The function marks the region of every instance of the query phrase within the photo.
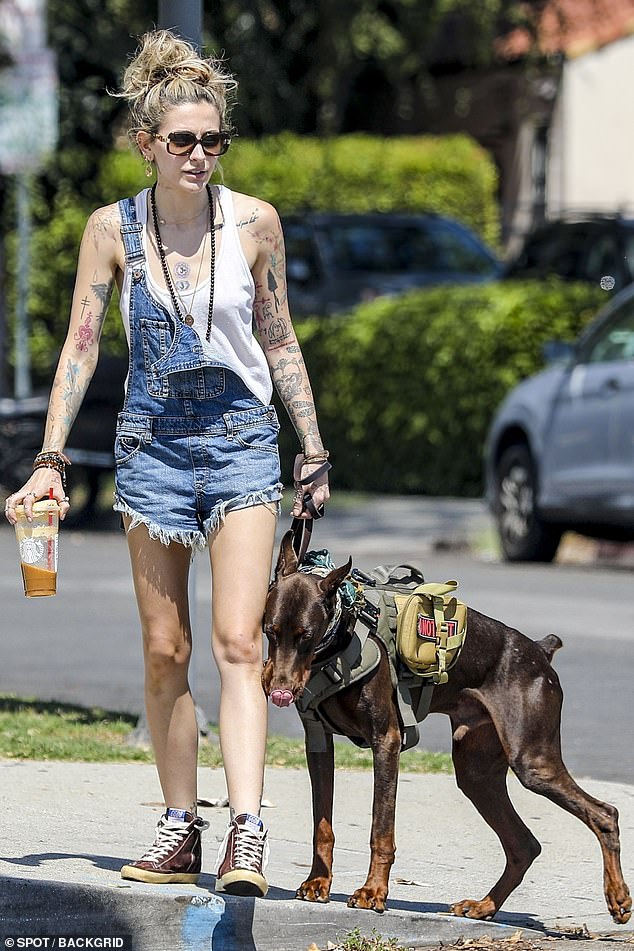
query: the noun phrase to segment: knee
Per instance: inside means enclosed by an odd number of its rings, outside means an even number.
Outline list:
[[[254,667],[260,676],[263,661],[262,642],[262,634],[260,630],[256,634],[249,632],[232,632],[228,633],[220,632],[214,632],[214,655],[219,668],[244,667]]]
[[[168,636],[146,636],[145,645],[145,670],[147,687],[152,690],[159,690],[165,682],[178,678],[186,677],[191,651],[191,645],[184,640],[180,642],[176,642]]]

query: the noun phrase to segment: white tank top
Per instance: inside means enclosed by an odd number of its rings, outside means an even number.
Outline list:
[[[240,243],[235,220],[232,195],[229,189],[222,185],[216,186],[224,223],[220,248],[216,260],[212,334],[209,343],[205,339],[207,329],[209,294],[209,276],[199,283],[193,296],[183,293],[182,300],[194,319],[193,329],[198,333],[205,348],[212,357],[236,373],[255,396],[267,406],[271,401],[273,389],[268,363],[263,351],[253,333],[253,307],[255,285]],[[147,263],[148,245],[147,223],[149,189],[144,189],[135,198],[137,220],[143,224],[141,239],[146,256],[144,264],[148,292],[171,314],[175,315],[174,306],[168,290],[154,281]],[[129,316],[131,269],[126,266],[120,297],[120,310],[128,342],[130,337]]]

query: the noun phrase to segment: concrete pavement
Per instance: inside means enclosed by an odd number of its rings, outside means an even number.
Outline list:
[[[154,767],[142,764],[98,764],[1,761],[0,778],[4,804],[0,877],[0,947],[11,947],[8,942],[38,936],[127,937],[123,951],[295,951],[335,945],[354,929],[396,939],[401,947],[446,945],[482,936],[493,942],[509,938],[520,928],[531,941],[554,931],[600,934],[608,944],[634,940],[633,922],[620,927],[613,924],[603,900],[600,852],[593,836],[580,822],[510,780],[512,799],[542,844],[544,850],[494,923],[455,918],[447,913],[450,901],[483,896],[501,873],[503,858],[495,837],[458,790],[452,776],[401,774],[397,814],[397,859],[391,874],[389,910],[383,915],[348,909],[345,900],[366,878],[372,781],[370,773],[337,772],[335,811],[336,851],[334,889],[330,904],[314,905],[294,900],[294,890],[310,871],[311,813],[309,781],[304,770],[267,769],[263,816],[270,829],[269,895],[263,900],[223,897],[213,892],[215,855],[229,816],[226,807],[201,806],[200,813],[211,825],[204,838],[203,873],[199,886],[152,886],[121,881],[118,868],[148,848],[162,807],[160,789]],[[588,791],[617,805],[620,812],[625,878],[634,881],[634,788],[586,780]],[[222,770],[200,769],[200,796],[210,801],[226,795]]]

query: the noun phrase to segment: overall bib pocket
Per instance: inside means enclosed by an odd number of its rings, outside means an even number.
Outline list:
[[[175,339],[170,321],[166,319],[154,319],[143,318],[139,321],[141,334],[147,390],[150,396],[164,398],[199,399],[212,399],[224,393],[226,384],[224,367],[209,365],[197,336],[191,332],[196,338],[196,343],[187,354],[187,359],[183,358],[182,348],[179,348],[179,334]]]

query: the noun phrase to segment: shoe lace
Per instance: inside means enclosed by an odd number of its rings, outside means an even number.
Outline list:
[[[264,869],[268,856],[268,843],[266,834],[258,834],[243,826],[238,826],[237,833],[234,839],[234,863],[236,868],[259,871]]]
[[[160,820],[157,826],[155,842],[153,844],[142,857],[140,861],[147,861],[151,862],[160,860],[168,854],[178,848],[189,833],[191,824],[171,823],[164,820]],[[203,823],[198,823],[197,827],[203,828]]]

